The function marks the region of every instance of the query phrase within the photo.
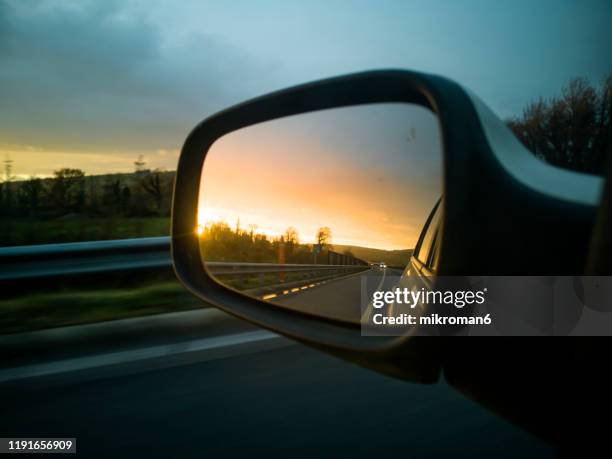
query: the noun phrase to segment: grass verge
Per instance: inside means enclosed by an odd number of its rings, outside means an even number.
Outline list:
[[[63,326],[90,323],[162,313],[194,309],[202,306],[202,302],[186,291],[176,280],[123,288],[102,288],[93,290],[69,289],[56,292],[38,293],[0,300],[0,334],[16,333]]]

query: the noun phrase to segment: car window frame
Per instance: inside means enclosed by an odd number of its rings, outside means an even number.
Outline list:
[[[439,225],[434,228],[431,226],[435,219],[439,217],[441,218],[441,214],[436,213],[441,209],[442,197],[436,203],[430,213],[422,230],[417,244],[414,250],[413,258],[417,260],[421,266],[430,267],[430,257],[437,239],[438,239]],[[430,229],[434,232],[431,243],[427,251],[426,257],[421,257],[420,253],[423,248],[423,244],[425,241],[425,237]]]

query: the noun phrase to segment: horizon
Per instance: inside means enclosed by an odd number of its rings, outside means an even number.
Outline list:
[[[340,242],[334,242],[333,236],[329,245],[332,249],[337,246],[340,246],[344,248],[353,248],[391,252],[396,252],[413,251],[415,247],[409,247],[397,249],[398,248],[393,249],[378,247],[357,245]],[[203,227],[199,225],[196,230],[200,235],[200,228],[205,228],[217,224],[222,224],[227,225],[232,232],[236,234],[235,225],[233,226],[228,222],[224,220],[212,221],[208,220]],[[253,229],[253,234],[256,235],[264,236],[272,242],[278,241],[284,234],[272,235],[261,232],[257,229]],[[298,244],[303,245],[312,245],[315,241],[315,237],[305,237],[298,233]],[[245,229],[254,226],[251,224],[246,224]],[[240,229],[245,232],[241,225]],[[329,228],[332,230],[332,237],[333,235],[333,228]],[[242,225],[242,221],[238,223]]]

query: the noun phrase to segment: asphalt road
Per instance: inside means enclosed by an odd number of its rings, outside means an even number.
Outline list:
[[[362,272],[331,281],[325,284],[311,288],[292,294],[275,298],[272,302],[291,308],[327,317],[360,323],[361,315],[361,284],[364,273]],[[402,271],[391,269],[373,269],[367,272],[368,281],[373,283],[380,289],[391,289],[394,281],[391,276],[400,276]]]
[[[253,343],[242,344],[226,354],[194,353],[194,357],[169,364],[155,358],[146,366],[136,362],[84,371],[68,372],[52,377],[39,377],[8,386],[0,385],[2,413],[0,417],[0,436],[35,437],[76,437],[78,456],[85,457],[253,457],[383,457],[398,453],[403,457],[548,457],[553,455],[546,445],[461,396],[444,383],[429,386],[413,384],[389,378],[279,338],[280,344],[272,348],[256,350]]]

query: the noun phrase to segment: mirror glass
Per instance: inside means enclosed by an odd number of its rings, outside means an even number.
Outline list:
[[[412,104],[386,103],[344,107],[302,114],[253,125],[233,132],[216,141],[206,155],[200,189],[197,232],[199,236],[202,260],[210,274],[220,283],[279,306],[296,309],[321,316],[355,322],[360,321],[361,276],[366,273],[370,276],[401,275],[409,260],[426,220],[441,194],[442,152],[437,117],[426,108]]]

